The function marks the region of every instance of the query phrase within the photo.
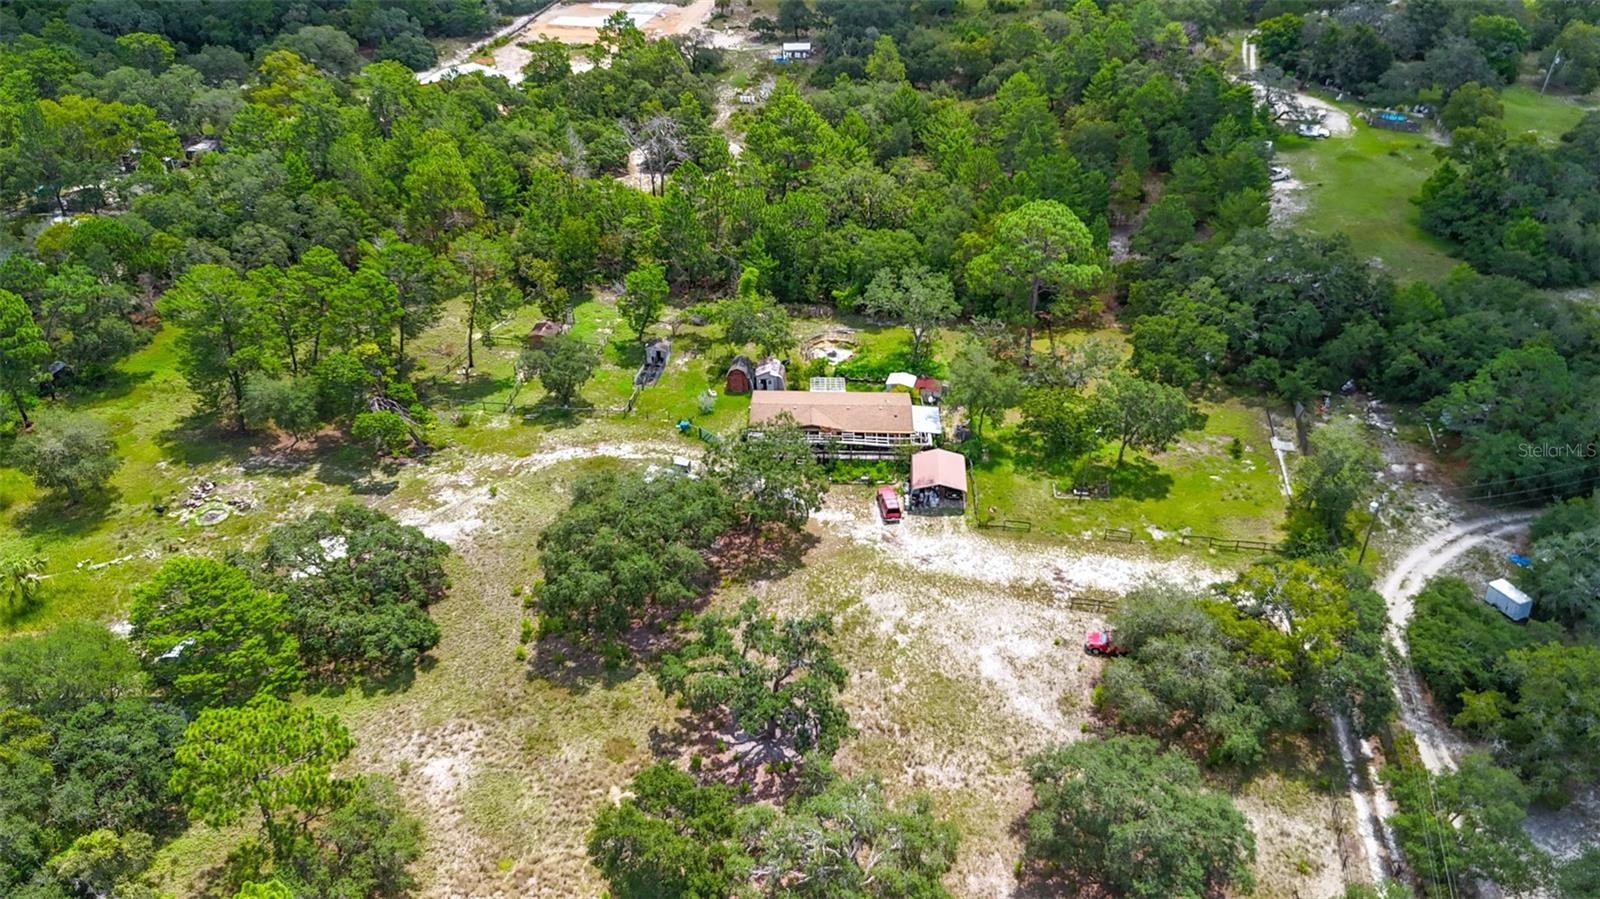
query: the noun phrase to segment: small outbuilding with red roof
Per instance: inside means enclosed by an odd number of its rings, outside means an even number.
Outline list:
[[[964,509],[967,490],[966,459],[961,454],[943,449],[930,449],[914,454],[911,458],[911,471],[908,497],[911,511],[960,511]]]

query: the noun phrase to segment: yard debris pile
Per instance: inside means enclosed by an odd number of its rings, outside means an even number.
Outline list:
[[[219,524],[236,512],[248,512],[258,507],[258,502],[248,491],[248,482],[220,486],[216,480],[205,478],[190,484],[178,502],[179,520],[184,524],[193,524],[203,527],[209,527]],[[158,504],[158,511],[164,511],[165,507]]]

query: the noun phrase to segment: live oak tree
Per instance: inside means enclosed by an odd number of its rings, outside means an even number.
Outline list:
[[[558,406],[568,407],[572,405],[583,385],[589,382],[600,362],[599,352],[587,342],[569,333],[560,333],[546,336],[538,349],[524,350],[519,356],[517,367],[524,377],[537,377],[541,385]]]
[[[312,435],[325,424],[318,408],[318,384],[310,377],[282,380],[256,375],[247,382],[241,411],[247,423],[256,426],[272,425],[292,437],[292,446]]]
[[[1500,119],[1504,117],[1504,109],[1496,90],[1470,81],[1456,90],[1440,111],[1440,119],[1445,128],[1452,131],[1458,128],[1476,125],[1483,118]]]
[[[1414,600],[1414,613],[1405,629],[1410,661],[1443,711],[1452,717],[1462,711],[1462,694],[1495,694],[1503,698],[1515,693],[1517,680],[1503,663],[1513,651],[1560,640],[1562,630],[1552,622],[1535,620],[1519,625],[1506,619],[1502,614],[1482,601],[1468,584],[1458,578],[1436,578],[1429,581]]]
[[[1085,293],[1097,283],[1102,273],[1091,232],[1071,209],[1054,200],[1035,200],[1001,216],[996,223],[993,239],[987,251],[972,259],[966,268],[969,285],[1022,304],[1021,317],[1025,324],[1024,360],[1031,357],[1032,334],[1041,300],[1047,293],[1060,298]],[[1069,311],[1080,315],[1090,310],[1089,298],[1068,305]]]
[[[1281,711],[1294,708],[1294,698],[1280,678],[1263,679],[1251,666],[1250,661],[1228,643],[1221,625],[1205,603],[1172,587],[1153,585],[1135,592],[1132,601],[1120,607],[1111,624],[1119,645],[1129,648],[1129,655],[1106,666],[1099,704],[1102,712],[1115,719],[1124,730],[1204,747],[1208,757],[1219,763],[1252,765],[1263,755],[1269,734],[1285,725]]]
[[[1180,389],[1145,380],[1120,372],[1113,372],[1096,386],[1090,401],[1090,414],[1101,430],[1101,435],[1120,443],[1116,464],[1120,468],[1129,446],[1148,451],[1164,451],[1182,432],[1203,426],[1204,419]]]
[[[670,289],[665,276],[665,269],[660,263],[650,263],[641,266],[628,273],[624,281],[624,289],[617,299],[618,312],[642,343],[646,334],[660,319]]]
[[[597,815],[588,837],[587,853],[617,899],[654,899],[668,896],[683,899],[723,899],[747,878],[751,862],[738,839],[741,826],[740,810],[732,789],[722,784],[697,785],[694,779],[666,762],[659,762],[635,775],[629,795],[616,804],[606,804]]]
[[[258,695],[283,696],[301,683],[297,640],[289,630],[289,619],[281,595],[257,589],[240,569],[209,559],[178,557],[167,561],[150,580],[136,590],[130,612],[130,638],[156,684],[174,701],[191,710],[247,702]]]
[[[825,640],[833,631],[831,618],[821,614],[803,619],[782,619],[762,613],[754,597],[746,601],[735,618],[712,613],[700,617],[697,635],[677,651],[664,657],[657,677],[663,691],[696,712],[724,712],[732,726],[730,743],[734,745],[742,768],[760,764],[795,761],[810,753],[830,758],[850,729],[848,715],[836,697],[847,677]]]
[[[1600,747],[1593,738],[1593,723],[1600,714],[1600,647],[1590,644],[1566,645],[1552,643],[1513,651],[1504,662],[1509,676],[1516,685],[1516,698],[1508,703],[1505,697],[1489,697],[1488,710],[1478,712],[1471,724],[1505,746],[1505,756],[1516,765],[1541,801],[1554,806],[1564,805],[1584,785],[1600,777]],[[1464,695],[1467,716],[1479,703],[1471,693]]]
[[[0,890],[7,895],[57,896],[119,885],[138,874],[149,857],[152,833],[169,833],[181,820],[167,782],[185,722],[182,712],[157,700],[127,643],[95,623],[71,622],[38,635],[19,636],[0,643],[0,819],[6,823],[0,829]]]
[[[1021,378],[1010,363],[993,356],[983,344],[975,340],[968,340],[948,365],[951,384],[946,403],[963,409],[973,424],[973,431],[981,437],[985,423],[991,423],[1003,417],[1005,411],[1016,405],[1021,395]]]
[[[1566,896],[1583,896],[1600,894],[1600,847],[1593,847],[1586,850],[1580,855],[1566,864],[1561,870],[1559,876],[1559,886]]]
[[[726,530],[730,517],[728,502],[714,483],[706,479],[660,478],[647,482],[637,476],[608,473],[579,479],[573,486],[571,503],[538,538],[545,583],[539,588],[540,626],[545,633],[566,633],[579,642],[606,643],[653,614],[676,610],[696,594],[698,581],[708,568],[703,552]]]
[[[1527,49],[1532,36],[1522,24],[1512,17],[1496,15],[1474,15],[1468,23],[1468,35],[1470,40],[1477,45],[1504,83],[1515,82],[1519,69],[1522,55]]]
[[[449,547],[381,513],[352,503],[343,503],[330,512],[320,511],[270,531],[259,557],[263,579],[271,590],[285,595],[290,626],[306,664],[326,677],[341,678],[360,673],[378,676],[414,667],[439,641],[439,630],[426,611],[431,604],[444,598],[449,583],[442,564]]]
[[[0,697],[6,706],[45,720],[63,719],[90,704],[108,705],[148,693],[147,680],[137,658],[124,643],[103,626],[81,621],[67,623],[35,636],[23,636],[0,643]]]
[[[373,410],[357,413],[352,420],[350,430],[351,436],[367,445],[379,456],[390,456],[401,452],[412,442],[412,429],[400,414],[389,410]]]
[[[1590,526],[1537,539],[1532,550],[1533,566],[1521,573],[1520,585],[1535,598],[1535,614],[1542,619],[1553,620],[1576,632],[1591,636],[1600,634],[1600,526]]]
[[[735,295],[716,303],[712,310],[712,318],[724,326],[724,334],[726,341],[736,347],[754,344],[763,356],[777,355],[795,347],[795,341],[788,312],[770,296],[762,292],[759,287],[761,272],[753,267],[746,267],[741,274]]]
[[[955,299],[953,286],[948,276],[918,266],[896,271],[886,269],[879,272],[869,284],[863,298],[864,309],[870,314],[899,321],[907,327],[911,335],[911,366],[915,371],[922,361],[929,337],[938,327],[957,316],[961,310]]]
[[[1462,758],[1457,769],[1435,776],[1417,763],[1385,766],[1385,774],[1399,811],[1388,819],[1413,869],[1425,883],[1444,891],[1468,890],[1473,882],[1481,878],[1515,892],[1527,891],[1547,879],[1548,860],[1521,828],[1532,793],[1518,779],[1515,772],[1499,766],[1486,754],[1473,753]]]
[[[830,483],[828,474],[818,462],[803,431],[786,414],[763,426],[760,437],[752,435],[718,444],[708,456],[708,471],[732,502],[734,511],[753,530],[773,521],[794,530],[802,528],[812,512],[819,510]]]
[[[63,851],[50,859],[46,866],[56,881],[91,895],[133,894],[140,889],[134,878],[146,868],[154,855],[154,839],[148,834],[136,830],[122,835],[109,828],[101,828],[77,838]]]
[[[1302,707],[1322,714],[1347,711],[1360,698],[1342,695],[1340,687],[1361,688],[1344,675],[1355,674],[1340,667],[1353,654],[1352,640],[1362,621],[1347,585],[1333,571],[1300,559],[1253,564],[1221,589],[1227,602],[1209,606],[1229,642],[1243,652],[1253,673],[1299,690]],[[1386,677],[1369,690],[1386,700],[1391,689]],[[1377,649],[1381,652],[1382,613],[1373,624],[1380,631]],[[1370,723],[1381,724],[1381,714]]]
[[[752,870],[754,881],[771,895],[794,899],[882,899],[914,896],[929,899],[948,899],[942,880],[955,862],[961,834],[953,823],[934,817],[931,799],[923,793],[891,803],[879,779],[871,775],[855,778],[828,777],[822,790],[794,801],[780,816],[759,805],[750,814],[759,835],[754,840],[761,848]]]
[[[1038,387],[1026,390],[1022,393],[1020,430],[1034,442],[1038,453],[1047,464],[1061,464],[1080,458],[1095,448],[1098,442],[1094,423],[1089,416],[1087,398],[1068,387]]]
[[[941,881],[954,863],[960,834],[953,823],[934,817],[928,797],[920,795],[892,803],[876,777],[838,778],[820,761],[809,773],[804,791],[782,808],[760,804],[740,807],[733,790],[722,784],[697,785],[694,778],[663,761],[637,774],[625,799],[600,809],[589,835],[588,854],[617,899],[676,897],[680,899],[719,899],[747,891],[787,899],[889,899],[893,897],[947,898]]]
[[[1250,866],[1255,856],[1255,841],[1248,823],[1226,795],[1209,790],[1193,762],[1175,750],[1162,751],[1155,741],[1145,737],[1120,736],[1102,740],[1087,740],[1040,753],[1027,761],[1036,807],[1026,815],[1026,857],[1041,868],[1124,895],[1146,899],[1201,899],[1232,887],[1247,892],[1254,886]]]
[[[0,387],[11,401],[24,426],[28,425],[27,403],[32,397],[36,383],[49,356],[50,349],[28,306],[21,296],[0,288]]]
[[[1560,52],[1564,63],[1555,70],[1553,81],[1566,85],[1579,93],[1592,92],[1600,83],[1600,26],[1575,17],[1565,27],[1553,43],[1553,47]]]
[[[1227,360],[1228,336],[1219,328],[1201,319],[1206,310],[1199,303],[1174,300],[1165,304],[1163,313],[1141,316],[1133,325],[1129,336],[1133,351],[1128,363],[1130,368],[1141,377],[1185,390],[1204,385]]]
[[[180,710],[145,695],[137,695],[107,703],[86,703],[71,714],[51,722],[54,738],[51,757],[56,774],[53,817],[58,824],[75,833],[87,833],[103,827],[120,832],[163,832],[177,822],[167,784],[174,751],[187,720]]]
[[[76,503],[105,490],[112,476],[122,464],[108,426],[98,419],[86,414],[51,410],[39,416],[34,429],[18,438],[9,454],[9,462],[30,476],[40,487],[64,495],[69,503]]]
[[[1252,565],[1212,597],[1193,596],[1159,584],[1141,590],[1113,616],[1112,630],[1129,655],[1106,666],[1099,706],[1124,728],[1197,748],[1212,762],[1248,766],[1260,761],[1272,736],[1301,732],[1332,714],[1348,714],[1361,733],[1374,733],[1393,713],[1393,688],[1383,659],[1387,618],[1382,599],[1371,591],[1351,588],[1336,572],[1299,559]]]
[[[1308,545],[1320,548],[1341,543],[1348,534],[1347,516],[1372,488],[1381,462],[1377,451],[1366,439],[1361,427],[1351,420],[1337,420],[1314,430],[1310,440],[1312,452],[1307,455],[1295,472],[1294,508],[1308,518],[1312,528],[1300,530],[1299,539]]]

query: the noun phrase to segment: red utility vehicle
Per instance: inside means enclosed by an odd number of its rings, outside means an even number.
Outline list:
[[[1086,637],[1084,647],[1088,654],[1098,656],[1121,656],[1128,654],[1128,649],[1115,643],[1109,631],[1090,631]]]
[[[902,509],[898,495],[894,487],[885,485],[878,488],[877,495],[877,504],[882,518],[885,523],[900,521],[902,515]]]

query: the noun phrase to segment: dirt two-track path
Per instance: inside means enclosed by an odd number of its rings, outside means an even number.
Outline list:
[[[1517,511],[1466,519],[1441,529],[1403,554],[1375,585],[1385,600],[1388,614],[1388,639],[1395,651],[1393,675],[1401,724],[1413,735],[1421,760],[1432,773],[1454,770],[1457,759],[1469,746],[1443,722],[1424,692],[1409,662],[1404,632],[1414,608],[1414,598],[1428,582],[1469,551],[1490,542],[1504,539],[1526,528],[1533,512]],[[1348,776],[1356,823],[1373,881],[1379,882],[1398,873],[1405,863],[1393,834],[1385,820],[1395,811],[1375,768],[1372,741],[1357,741],[1347,718],[1340,714],[1333,722],[1336,741]]]
[[[1400,660],[1393,673],[1397,691],[1401,721],[1414,736],[1422,761],[1431,772],[1438,773],[1455,769],[1457,758],[1468,749],[1468,744],[1446,726],[1424,694],[1409,661],[1404,631],[1414,609],[1413,600],[1430,578],[1437,576],[1463,554],[1482,544],[1508,537],[1526,528],[1534,513],[1526,510],[1470,519],[1446,528],[1412,549],[1378,582],[1377,590],[1386,600],[1389,617],[1389,638]]]

